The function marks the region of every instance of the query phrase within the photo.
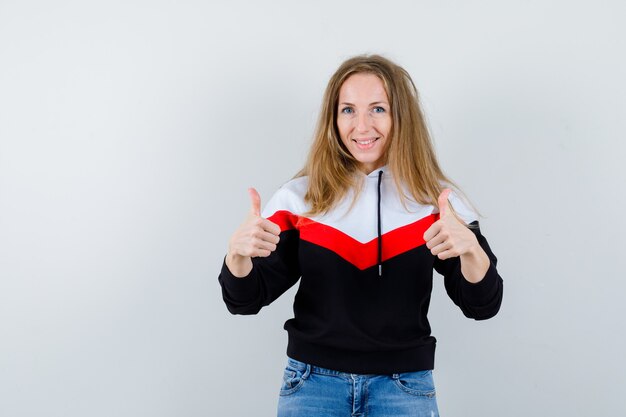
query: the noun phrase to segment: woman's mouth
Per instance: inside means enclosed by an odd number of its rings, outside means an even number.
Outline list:
[[[366,150],[371,148],[373,147],[375,143],[380,137],[376,137],[374,138],[354,139],[352,139],[356,144],[358,148],[362,150]]]

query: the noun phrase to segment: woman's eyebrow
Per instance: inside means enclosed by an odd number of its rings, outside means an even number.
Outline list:
[[[389,103],[385,101],[376,101],[369,104],[370,106],[373,105],[382,104],[389,105]],[[355,104],[348,102],[340,102],[339,105],[344,105],[355,106]]]

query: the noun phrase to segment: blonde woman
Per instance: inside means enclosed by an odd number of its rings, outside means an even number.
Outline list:
[[[416,89],[407,71],[385,58],[376,55],[354,57],[344,62],[331,78],[326,89],[314,140],[305,166],[296,177],[282,186],[261,211],[260,195],[250,188],[251,208],[248,217],[232,236],[219,279],[227,308],[234,314],[255,314],[300,280],[294,303],[294,316],[283,325],[288,333],[287,361],[278,404],[278,417],[361,415],[370,417],[438,415],[433,377],[435,342],[427,317],[434,269],[443,276],[447,294],[466,316],[481,321],[497,314],[502,300],[503,282],[496,269],[496,259],[480,229],[476,213],[439,167],[420,106]]]

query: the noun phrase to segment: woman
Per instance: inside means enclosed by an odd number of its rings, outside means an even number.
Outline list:
[[[502,298],[502,281],[496,269],[496,259],[479,228],[477,216],[438,166],[412,79],[405,70],[381,56],[358,56],[344,62],[330,79],[325,93],[314,142],[303,171],[279,189],[261,213],[260,197],[254,189],[249,190],[252,206],[246,221],[233,233],[219,279],[225,303],[232,314],[255,314],[301,279],[294,303],[294,317],[284,324],[289,336],[288,359],[278,405],[278,416],[306,416],[365,415],[369,417],[438,415],[432,375],[435,345],[427,318],[434,269],[443,275],[447,294],[466,316],[481,321],[497,314]]]

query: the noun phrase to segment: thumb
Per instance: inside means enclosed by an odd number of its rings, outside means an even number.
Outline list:
[[[446,187],[441,193],[438,198],[438,205],[440,213],[440,218],[447,217],[450,213],[450,209],[448,197],[451,192],[451,189],[447,188]]]
[[[248,190],[249,195],[251,200],[251,208],[250,213],[255,216],[260,216],[261,214],[261,199],[259,194],[255,188],[251,187]]]

